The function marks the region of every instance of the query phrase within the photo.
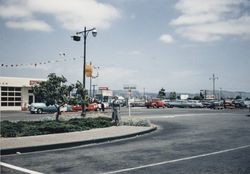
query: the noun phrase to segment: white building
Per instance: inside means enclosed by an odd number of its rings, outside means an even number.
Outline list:
[[[0,77],[0,111],[9,110],[26,110],[28,106],[28,104],[30,104],[33,102],[35,102],[35,98],[32,92],[32,86],[42,81],[45,81],[46,79],[23,78],[14,77]]]

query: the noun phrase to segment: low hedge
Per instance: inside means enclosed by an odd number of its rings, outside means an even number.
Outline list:
[[[44,121],[29,121],[25,122],[23,121],[15,122],[5,121],[1,121],[1,137],[14,137],[29,136],[40,135],[57,133],[61,133],[78,131],[82,131],[91,129],[96,128],[101,128],[113,126],[113,124],[111,118],[101,117],[97,117],[99,118],[77,118],[71,119],[67,121],[63,120],[59,121],[50,120]]]

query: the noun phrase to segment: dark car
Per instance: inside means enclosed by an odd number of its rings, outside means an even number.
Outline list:
[[[224,109],[224,102],[222,101],[213,101],[208,107],[208,108],[213,109],[219,109],[217,110],[221,109]]]

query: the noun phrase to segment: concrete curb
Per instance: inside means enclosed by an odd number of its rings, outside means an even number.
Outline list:
[[[53,144],[41,145],[35,146],[21,147],[13,148],[9,148],[1,149],[0,152],[1,155],[6,155],[15,154],[18,152],[22,153],[40,151],[56,149],[67,148],[76,146],[87,145],[89,144],[100,143],[115,140],[128,138],[137,136],[152,132],[153,131],[157,130],[157,128],[156,126],[152,126],[148,129],[143,131],[141,131],[134,133],[127,134],[119,136],[108,137],[95,139],[89,140],[78,141],[61,143]]]

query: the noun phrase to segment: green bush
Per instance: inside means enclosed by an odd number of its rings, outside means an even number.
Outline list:
[[[113,125],[110,118],[103,117],[99,117],[97,118],[76,118],[66,121],[59,121],[59,122],[54,120],[34,121],[30,121],[26,122],[22,121],[17,122],[3,121],[1,123],[1,136],[4,137],[11,137],[28,136],[41,135],[46,134],[61,133],[68,132],[81,131],[88,130],[94,128],[98,128],[109,127]]]
[[[8,121],[2,121],[1,124],[1,136],[4,137],[16,137],[19,133],[20,132],[21,132],[22,127],[16,123]]]

